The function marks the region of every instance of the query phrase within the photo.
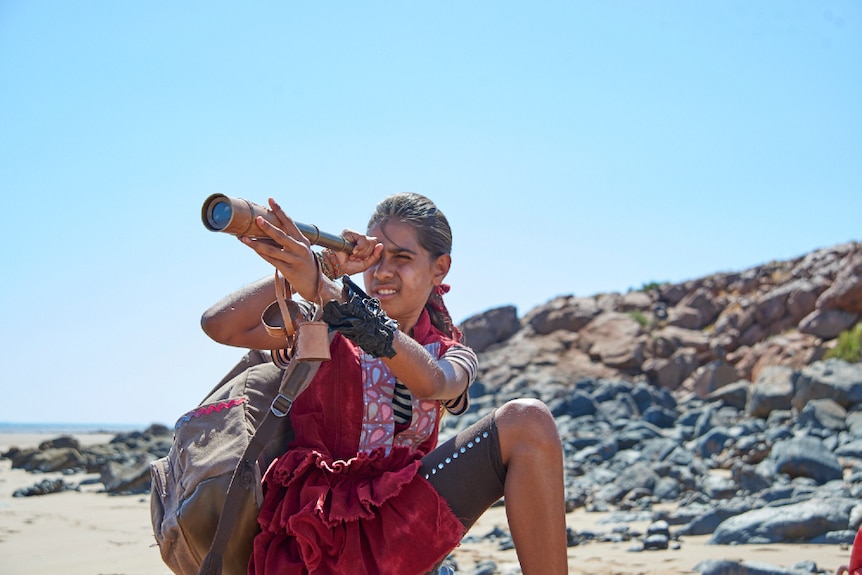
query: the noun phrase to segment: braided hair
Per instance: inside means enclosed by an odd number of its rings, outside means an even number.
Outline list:
[[[445,254],[450,254],[452,245],[452,232],[446,217],[428,197],[414,193],[399,193],[387,197],[378,204],[368,222],[368,229],[385,224],[388,220],[395,220],[409,224],[416,229],[419,244],[435,258]],[[434,287],[425,306],[433,325],[443,333],[457,341],[461,340],[462,334],[455,325],[441,297],[450,290],[449,285],[443,284]]]

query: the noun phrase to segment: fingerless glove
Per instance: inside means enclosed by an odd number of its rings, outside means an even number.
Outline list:
[[[377,358],[382,357],[392,358],[396,353],[392,345],[397,327],[397,322],[388,317],[381,307],[378,299],[369,296],[345,275],[342,279],[344,287],[345,304],[334,300],[327,302],[323,309],[323,320],[331,327],[355,343],[367,353]]]

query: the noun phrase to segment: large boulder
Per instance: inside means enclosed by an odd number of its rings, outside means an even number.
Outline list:
[[[663,389],[676,390],[688,376],[698,368],[696,351],[691,348],[682,348],[677,350],[668,358],[651,358],[646,360],[641,368],[651,382]]]
[[[572,296],[562,296],[554,299],[549,302],[530,311],[524,319],[524,323],[532,328],[537,334],[546,335],[558,330],[577,331],[586,325],[602,311],[595,298],[580,298]]]
[[[801,411],[805,404],[814,399],[832,399],[844,407],[849,408],[856,404],[862,402],[862,364],[858,363],[851,364],[839,359],[830,359],[820,362],[816,362],[802,369],[796,383],[796,390],[792,403],[794,408]]]
[[[726,385],[739,381],[739,374],[733,366],[722,360],[715,360],[699,368],[683,383],[682,388],[686,391],[694,393],[698,397],[705,397],[716,390]]]
[[[694,326],[693,329],[701,329],[714,322],[724,306],[716,298],[710,290],[704,287],[701,287],[688,294],[680,300],[679,306],[695,310],[700,319],[699,325]]]
[[[579,345],[589,353],[591,357],[609,367],[622,370],[628,370],[639,368],[643,361],[644,342],[641,337],[642,333],[642,326],[630,315],[625,313],[611,312],[605,312],[598,316],[580,331],[581,338]]]
[[[56,448],[50,447],[46,449],[30,451],[29,456],[18,461],[13,459],[13,467],[21,468],[27,471],[42,472],[73,471],[78,471],[86,468],[86,461],[77,448],[69,447],[64,447]]]
[[[855,312],[851,312],[841,309],[817,309],[812,312],[803,318],[799,324],[799,332],[809,334],[828,340],[836,338],[841,332],[846,330],[853,326],[859,320],[860,314]]]
[[[851,313],[862,314],[862,247],[859,247],[854,256],[851,256],[838,274],[830,287],[821,294],[817,302],[817,306],[822,309],[840,309]]]
[[[830,481],[842,479],[843,475],[842,467],[836,456],[818,439],[814,437],[805,436],[778,442],[774,445],[770,454],[769,459],[774,466],[774,472],[786,474],[792,478],[801,477],[807,477],[820,484],[824,484]]]
[[[492,345],[505,341],[517,332],[520,328],[520,322],[517,315],[517,310],[515,306],[505,306],[489,310],[483,313],[472,316],[463,322],[460,327],[464,337],[464,343],[478,353],[484,351]]]
[[[746,411],[749,416],[766,419],[773,410],[789,410],[795,391],[795,383],[799,373],[790,368],[781,366],[771,366],[763,369],[750,391]]]
[[[809,541],[828,532],[847,529],[850,512],[858,502],[852,499],[831,498],[827,499],[816,499],[775,507],[752,510],[727,519],[718,526],[708,543],[725,545],[736,544],[791,543]]]

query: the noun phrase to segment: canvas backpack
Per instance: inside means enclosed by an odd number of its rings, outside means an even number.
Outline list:
[[[258,531],[257,516],[262,500],[261,477],[272,461],[286,451],[293,435],[287,415],[294,399],[310,382],[319,367],[320,361],[292,361],[286,370],[279,369],[262,352],[252,351],[210,392],[197,408],[180,417],[176,424],[173,444],[167,456],[152,463],[151,515],[154,533],[163,560],[176,575],[214,574],[241,575],[246,574],[254,536]]]

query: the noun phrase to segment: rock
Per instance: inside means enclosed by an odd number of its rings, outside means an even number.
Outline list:
[[[646,550],[666,550],[669,546],[669,537],[665,534],[651,534],[643,539],[643,548]]]
[[[708,394],[705,398],[709,401],[720,401],[727,405],[734,407],[740,410],[744,410],[747,407],[750,382],[746,380],[742,380],[723,386]]]
[[[71,447],[55,448],[52,447],[44,450],[31,452],[27,458],[20,462],[19,468],[29,471],[47,472],[51,472],[71,470],[83,470],[86,463],[80,452],[76,449]]]
[[[674,306],[678,304],[687,293],[684,286],[677,284],[664,284],[658,287],[658,300],[670,306]]]
[[[822,309],[840,309],[851,313],[862,314],[862,251],[857,249],[856,254],[848,259],[847,263],[842,268],[829,288],[821,294],[817,302],[817,306]]]
[[[672,350],[683,348],[690,348],[697,353],[702,353],[709,350],[709,336],[700,330],[688,329],[672,325],[667,326],[651,334],[651,342],[652,349],[657,350],[661,348]]]
[[[463,334],[465,343],[478,353],[484,351],[492,345],[505,341],[517,332],[521,326],[517,314],[517,309],[513,306],[505,306],[487,311],[470,317],[461,324],[460,328]]]
[[[803,575],[803,572],[795,569],[789,569],[762,562],[748,561],[736,561],[725,559],[707,559],[695,565],[694,570],[702,575]]]
[[[131,463],[125,465],[117,462],[109,462],[102,471],[101,480],[107,492],[129,494],[150,492],[150,463],[157,458],[149,453],[139,453]]]
[[[497,566],[495,562],[491,560],[482,560],[477,563],[472,572],[473,575],[494,575],[498,573]]]
[[[737,499],[724,500],[717,505],[712,505],[694,509],[693,516],[689,518],[687,523],[677,533],[681,535],[692,535],[690,536],[712,534],[719,525],[729,518],[737,516],[750,510],[751,508],[751,503],[743,499]]]
[[[602,363],[614,369],[625,370],[639,368],[643,361],[643,342],[640,337],[642,333],[641,325],[628,314],[613,312],[607,312],[598,316],[581,331],[581,343],[585,345],[590,356],[597,359]]]
[[[761,295],[756,299],[753,308],[753,313],[755,322],[764,326],[774,323],[781,319],[785,314],[787,307],[787,302],[789,295],[793,288],[792,284],[784,284]]]
[[[751,544],[803,542],[809,541],[828,532],[847,528],[850,510],[858,503],[851,499],[814,499],[804,502],[775,507],[752,510],[727,519],[718,526],[708,543],[721,545],[736,544]]]
[[[553,416],[569,415],[574,418],[590,415],[594,415],[597,411],[597,404],[593,398],[588,394],[580,390],[576,389],[569,397],[559,398],[548,403]]]
[[[834,454],[840,458],[853,458],[862,461],[862,439],[856,439],[842,444],[835,449]]]
[[[80,451],[80,442],[75,437],[64,435],[53,439],[44,441],[39,444],[38,449],[41,451],[58,448],[71,448]]]
[[[627,312],[632,311],[644,311],[651,310],[654,306],[653,301],[649,294],[642,291],[630,291],[623,295],[620,305],[620,309]]]
[[[624,495],[637,489],[644,489],[651,494],[659,479],[658,475],[654,472],[650,466],[642,462],[637,462],[623,470],[615,481],[615,485]]]
[[[72,488],[61,479],[56,479],[52,480],[46,479],[28,488],[22,488],[18,489],[13,492],[13,497],[25,497],[50,494],[51,493],[59,493]]]
[[[739,375],[734,367],[722,360],[716,360],[706,365],[700,367],[683,383],[682,387],[684,390],[692,392],[699,397],[704,397],[716,390],[726,385],[739,381]]]
[[[766,418],[775,410],[789,410],[795,391],[798,373],[788,367],[772,366],[763,369],[751,389],[748,403],[746,407],[747,414],[753,417]]]
[[[792,403],[793,407],[798,410],[802,410],[809,401],[817,399],[832,399],[847,409],[862,402],[862,364],[850,364],[838,359],[830,359],[822,362],[817,362],[802,369],[796,383],[796,390]]]
[[[577,332],[585,326],[601,312],[595,298],[578,298],[571,296],[561,296],[529,312],[524,319],[524,323],[532,328],[537,334],[546,335],[558,330]]]
[[[706,325],[702,313],[696,309],[682,304],[671,309],[668,313],[667,325],[690,330],[697,330]]]
[[[718,316],[723,306],[719,302],[713,295],[709,289],[703,288],[698,288],[681,299],[678,306],[696,310],[700,318],[700,323],[691,329],[701,329],[714,322]]]
[[[860,317],[860,314],[856,312],[850,312],[840,309],[817,309],[802,319],[799,323],[799,330],[801,333],[808,334],[825,339],[834,339],[842,332],[856,324]]]
[[[732,478],[738,485],[740,490],[750,493],[759,493],[771,487],[773,483],[773,476],[764,472],[756,465],[747,464],[740,461],[733,463],[732,472]]]
[[[801,437],[779,442],[774,445],[769,458],[774,464],[775,473],[784,473],[792,478],[801,477],[807,477],[822,485],[829,481],[842,479],[843,475],[842,468],[836,456],[827,449],[820,440],[813,437]]]
[[[720,428],[713,428],[697,439],[695,448],[695,452],[702,458],[707,459],[719,454],[725,447],[727,443],[731,438],[727,430]]]
[[[833,432],[842,431],[847,428],[846,419],[847,411],[839,404],[831,399],[816,399],[808,402],[803,408],[799,416],[799,424],[803,427],[812,427],[818,429],[823,429]]]
[[[798,323],[801,319],[810,313],[815,309],[816,302],[820,294],[827,289],[830,284],[826,279],[821,276],[812,277],[805,277],[792,281],[783,288],[789,292],[787,303],[787,311],[794,321]]]
[[[701,488],[705,494],[713,500],[729,499],[735,496],[740,487],[731,479],[721,476],[710,474],[703,479],[701,484]]]
[[[786,333],[755,342],[751,347],[738,349],[729,360],[735,361],[735,366],[741,377],[755,382],[764,368],[771,366],[787,366],[797,370],[823,358],[826,349],[819,338],[811,335],[796,332]]]
[[[643,421],[653,425],[659,428],[671,428],[675,425],[676,419],[676,413],[672,410],[659,406],[650,406],[643,412],[642,417]]]
[[[688,376],[692,374],[698,366],[695,349],[689,348],[683,348],[674,351],[669,358],[651,358],[645,361],[641,369],[653,383],[663,389],[676,390]]]

